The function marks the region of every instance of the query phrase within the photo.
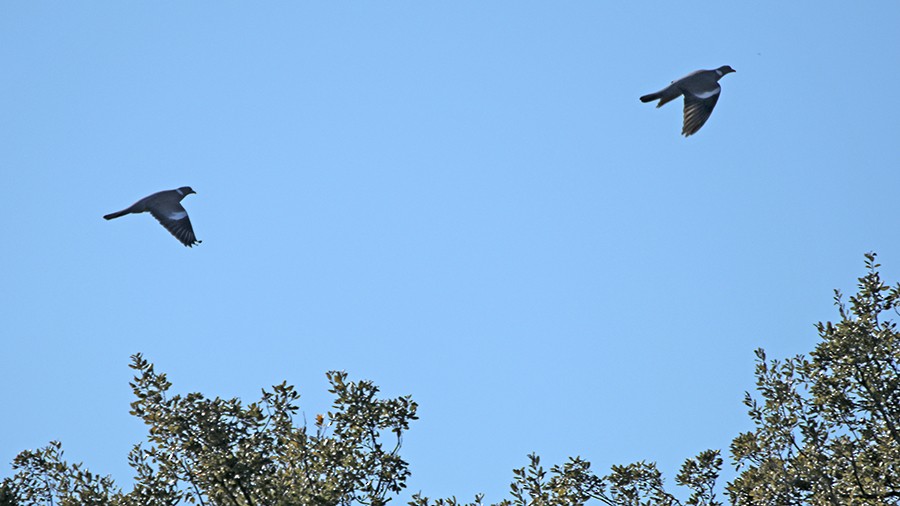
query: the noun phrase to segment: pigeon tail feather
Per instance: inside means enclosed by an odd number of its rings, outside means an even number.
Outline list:
[[[657,92],[640,97],[640,100],[645,103],[653,101],[658,99],[659,101],[656,106],[658,108],[678,98],[681,94],[680,93],[674,94],[670,93],[665,95],[663,92]]]
[[[130,214],[128,210],[122,210],[122,211],[111,213],[104,216],[102,217],[107,220],[111,220],[125,215]]]

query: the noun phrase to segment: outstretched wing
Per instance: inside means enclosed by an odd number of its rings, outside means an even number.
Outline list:
[[[707,91],[694,93],[684,92],[684,121],[682,135],[689,136],[695,133],[703,126],[710,116],[720,96],[721,87],[717,83],[714,89]]]
[[[175,237],[186,246],[191,247],[202,242],[196,239],[190,220],[185,209],[178,203],[172,204],[149,210],[153,217]]]

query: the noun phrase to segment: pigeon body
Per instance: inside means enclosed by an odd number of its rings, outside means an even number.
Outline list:
[[[177,189],[158,192],[141,199],[126,209],[105,215],[103,219],[110,220],[129,214],[148,212],[155,218],[175,237],[186,246],[191,247],[202,242],[196,239],[190,220],[185,209],[180,203],[185,196],[196,193],[191,187],[184,186]]]
[[[710,116],[720,96],[721,88],[718,81],[725,75],[736,71],[729,66],[725,65],[714,70],[699,70],[672,82],[669,86],[657,92],[642,96],[640,100],[645,103],[658,100],[657,108],[683,95],[684,99],[684,120],[682,134],[687,137],[694,134],[703,126]]]

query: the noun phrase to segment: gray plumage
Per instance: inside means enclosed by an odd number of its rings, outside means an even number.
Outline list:
[[[196,239],[190,220],[185,209],[180,203],[183,198],[190,194],[196,193],[191,187],[185,186],[177,189],[158,192],[141,199],[129,207],[121,211],[105,215],[103,219],[110,220],[129,214],[148,212],[155,218],[175,237],[186,246],[191,247],[202,242]]]
[[[718,82],[724,75],[737,71],[726,65],[714,70],[699,70],[672,82],[669,86],[655,93],[642,96],[640,100],[645,103],[658,100],[657,108],[683,95],[684,99],[684,120],[682,134],[687,137],[694,134],[703,126],[710,116],[720,96],[721,88]]]

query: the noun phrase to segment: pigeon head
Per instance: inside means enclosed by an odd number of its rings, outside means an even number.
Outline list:
[[[733,68],[727,65],[726,65],[719,67],[717,70],[721,72],[723,76],[729,73],[737,72]]]
[[[196,193],[191,187],[187,186],[183,187],[178,188],[178,191],[184,196],[186,196],[190,194],[196,194]]]

